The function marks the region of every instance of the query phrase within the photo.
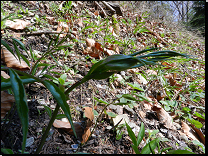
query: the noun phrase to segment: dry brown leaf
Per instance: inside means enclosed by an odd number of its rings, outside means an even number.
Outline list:
[[[1,91],[1,119],[3,119],[8,111],[9,111],[13,103],[14,101],[15,103],[15,99],[14,96],[7,93],[3,91]]]
[[[87,129],[85,129],[85,131],[83,135],[82,136],[82,142],[80,143],[85,143],[88,139],[90,136],[91,132],[89,128]]]
[[[194,140],[199,140],[195,137],[195,133],[185,122],[181,121],[181,125],[182,133],[186,134],[188,138]]]
[[[94,118],[94,114],[92,110],[92,108],[88,107],[84,107],[85,110],[84,111],[86,117],[92,121]]]
[[[86,54],[84,55],[88,54],[93,57],[98,58],[102,57],[101,56],[101,52],[103,52],[103,49],[101,48],[101,44],[100,44],[96,42],[95,41],[95,40],[87,38],[86,41],[87,48],[84,50],[83,49],[83,54]]]
[[[69,26],[63,22],[59,21],[58,23],[57,32],[61,32],[63,29],[63,32],[68,33],[69,29]],[[60,37],[64,37],[67,35],[65,34],[60,34]]]
[[[80,26],[78,27],[84,27],[83,22],[81,17],[79,20],[78,18],[78,23],[76,23]]]
[[[13,21],[9,20],[6,21],[5,25],[12,29],[18,30],[22,30],[26,28],[25,27],[30,25],[30,22],[27,22],[23,20],[19,19],[14,19]]]
[[[47,16],[46,19],[47,19],[49,24],[52,25],[55,23],[55,19],[56,18],[52,17]]]
[[[158,118],[162,124],[165,124],[163,125],[167,128],[176,130],[175,126],[173,124],[173,120],[171,116],[160,106],[158,105],[156,105],[151,108],[153,109],[151,110],[156,111]]]
[[[87,38],[86,41],[87,48],[88,47],[94,47],[95,45],[95,41],[96,40],[92,39]]]
[[[6,79],[10,78],[10,76],[3,71],[1,71],[1,76]]]
[[[205,145],[205,137],[201,131],[201,130],[195,127],[195,125],[191,124],[191,126],[194,130],[197,135],[198,135],[199,139],[199,141]]]
[[[55,119],[54,123],[53,124],[54,127],[62,129],[67,132],[71,135],[74,135],[74,133],[71,127],[71,124],[69,122],[65,122],[60,120]],[[84,131],[84,129],[82,127],[81,123],[77,122],[74,122],[73,125],[74,125],[77,136],[80,137],[83,135]]]
[[[21,59],[21,63],[17,60],[11,52],[5,49],[1,49],[1,57],[2,61],[7,65],[5,66],[12,68],[23,71],[29,70],[31,68],[22,60]]]

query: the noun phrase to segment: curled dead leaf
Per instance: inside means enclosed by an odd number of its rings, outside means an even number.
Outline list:
[[[167,128],[176,130],[176,128],[173,124],[173,120],[171,116],[160,106],[158,105],[156,105],[151,108],[153,109],[151,110],[156,111],[158,118],[162,124],[165,124],[163,125]]]
[[[21,63],[17,60],[11,52],[5,49],[1,49],[1,57],[2,61],[7,65],[5,66],[12,68],[23,71],[29,70],[31,68],[22,60],[21,59]]]

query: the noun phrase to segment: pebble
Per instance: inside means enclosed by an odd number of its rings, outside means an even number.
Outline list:
[[[34,137],[29,137],[31,138],[26,139],[26,147],[27,147],[31,146],[34,142]]]

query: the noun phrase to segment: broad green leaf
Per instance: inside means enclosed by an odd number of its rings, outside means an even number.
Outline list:
[[[206,118],[197,112],[194,112],[196,113],[192,115],[199,117],[203,119],[204,119]]]
[[[50,81],[47,80],[43,81],[43,83],[46,87],[52,94],[54,98],[55,98],[57,102],[64,112],[70,123],[73,131],[76,137],[77,137],[75,129],[73,123],[71,115],[69,106],[66,102],[66,97],[64,93],[53,83]]]
[[[28,111],[27,98],[23,84],[20,78],[16,72],[14,70],[10,69],[9,68],[10,75],[10,79],[15,99],[15,102],[17,106],[17,111],[21,121],[23,133],[22,154],[24,152],[26,143],[28,128],[29,121],[28,120]]]
[[[171,150],[165,154],[196,154],[187,150]]]
[[[106,112],[108,116],[112,117],[116,117],[118,115],[112,112]]]
[[[141,124],[140,130],[137,137],[137,145],[138,147],[143,138],[145,134],[145,131],[143,121]]]
[[[130,137],[134,145],[137,146],[137,142],[136,137],[134,133],[128,124],[125,122],[126,124],[127,129],[128,133],[128,134]]]
[[[197,127],[195,128],[199,128],[203,127],[203,124],[202,123],[198,121],[193,119],[194,118],[188,118],[187,120],[191,123]]]
[[[14,154],[12,150],[11,149],[1,148],[1,152],[5,154]]]
[[[95,110],[93,110],[94,116],[95,116],[99,115],[97,111]]]
[[[59,77],[61,78],[65,81],[66,81],[67,75],[65,74],[63,74]]]
[[[9,79],[1,80],[1,90],[5,90],[11,88],[11,84],[10,77]],[[36,80],[32,78],[28,78],[27,76],[20,76],[20,78],[23,84],[33,83],[37,81]]]
[[[141,150],[141,154],[148,154],[152,153],[157,146],[160,141],[160,138],[157,138],[151,141],[143,147],[142,152]]]

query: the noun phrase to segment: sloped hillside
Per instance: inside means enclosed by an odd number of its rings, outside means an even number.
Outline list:
[[[148,12],[133,11],[128,8],[128,2],[122,3],[86,1],[67,2],[63,1],[46,2],[34,1],[1,1],[1,32],[2,36],[1,55],[2,75],[1,84],[1,153],[9,152],[17,154],[21,152],[25,133],[23,129],[27,129],[25,153],[33,154],[37,151],[42,154],[67,154],[78,153],[105,154],[124,154],[147,153],[164,154],[174,152],[179,154],[192,152],[199,154],[205,154],[205,40],[195,33],[187,31],[183,28],[162,19],[156,20],[150,19]],[[117,54],[129,55],[146,49],[153,49],[146,52],[147,54],[158,51],[174,51],[183,54],[189,55],[189,58],[181,57],[166,60],[160,59],[156,64],[120,71],[101,80],[91,79],[73,89],[66,98],[59,92],[50,91],[50,87],[58,88],[63,92],[78,84],[88,73],[94,64],[110,56]],[[41,149],[41,139],[56,111],[58,114]],[[73,128],[64,113],[68,111],[77,134],[77,139],[74,135]],[[67,104],[69,108],[57,110],[57,103],[62,102]],[[25,95],[26,100],[21,101],[19,105],[17,100],[18,96],[13,94],[16,89],[20,97]],[[11,87],[18,78],[20,84],[24,83],[24,87]],[[26,122],[28,108],[28,128],[21,124]],[[22,41],[23,47],[18,41]],[[125,64],[121,62],[119,67]],[[143,59],[150,59],[149,56]],[[10,49],[4,45],[9,45]],[[22,110],[22,115],[18,112]],[[114,67],[111,72],[115,71]]]

